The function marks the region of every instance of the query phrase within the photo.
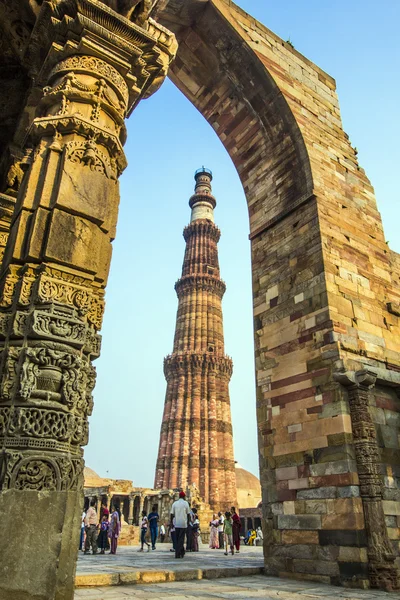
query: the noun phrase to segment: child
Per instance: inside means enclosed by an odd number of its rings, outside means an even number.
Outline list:
[[[143,548],[145,543],[147,546],[148,551],[150,551],[150,545],[145,539],[148,529],[149,524],[148,520],[147,513],[144,509],[142,512],[141,531],[141,548],[137,551],[142,552],[143,552]]]
[[[100,525],[100,531],[97,542],[98,546],[101,550],[100,554],[105,554],[105,550],[107,549],[108,543],[108,535],[109,525],[108,514],[104,514]]]
[[[230,547],[231,553],[233,556],[234,552],[233,538],[232,521],[231,514],[228,510],[225,514],[224,529],[225,551],[224,555],[228,555],[228,544]]]
[[[200,522],[198,516],[196,507],[192,509],[193,516],[192,525],[191,523],[192,531],[192,551],[197,552],[199,551],[199,546],[200,526]]]

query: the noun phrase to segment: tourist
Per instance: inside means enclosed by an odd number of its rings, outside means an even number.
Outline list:
[[[256,531],[256,537],[254,541],[254,545],[256,546],[264,544],[263,543],[263,535],[261,527],[259,526]]]
[[[92,548],[93,555],[97,554],[97,538],[98,520],[97,513],[95,508],[96,502],[95,500],[91,500],[90,505],[85,517],[85,533],[86,531],[85,549],[84,554],[90,554],[90,548]]]
[[[81,530],[80,539],[79,550],[83,551],[84,550],[84,546],[85,528],[85,522],[86,512],[87,511],[83,510],[81,521]]]
[[[111,509],[111,516],[108,535],[110,539],[110,543],[111,549],[109,553],[115,555],[117,550],[118,540],[120,534],[121,528],[121,523],[119,515],[118,510],[114,505]]]
[[[107,501],[103,499],[101,504],[100,513],[100,520],[102,521],[103,516],[107,516],[108,521],[109,519],[110,513],[108,508],[107,505]]]
[[[171,509],[171,524],[175,517],[175,533],[176,537],[175,550],[175,558],[183,558],[185,553],[184,546],[184,542],[185,534],[187,530],[188,516],[190,512],[190,508],[188,503],[185,499],[186,495],[184,491],[179,491],[179,499],[174,502]]]
[[[109,525],[108,515],[104,514],[100,525],[100,532],[97,540],[97,544],[100,549],[100,554],[105,554],[105,550],[106,550],[109,544],[108,543],[108,535]]]
[[[141,543],[141,548],[137,551],[142,552],[143,552],[144,544],[146,544],[149,553],[151,544],[147,542],[145,538],[148,531],[149,525],[148,516],[147,518],[147,513],[144,509],[142,512],[141,529],[141,535],[140,539]]]
[[[193,515],[192,526],[191,524],[192,530],[192,551],[194,552],[198,552],[199,550],[199,546],[200,526],[200,522],[197,513],[197,509],[193,507],[192,511]]]
[[[186,538],[186,551],[192,551],[192,525],[194,518],[193,510],[191,508],[188,517],[187,529]]]
[[[103,499],[100,511],[100,524],[102,521],[103,516],[107,516],[107,520],[109,521],[110,512],[107,505],[107,500]],[[110,541],[108,536],[107,534],[106,541],[106,550],[109,551],[110,549]]]
[[[239,515],[236,513],[236,509],[235,507],[231,507],[231,512],[233,527],[233,541],[236,548],[236,552],[239,553],[240,551],[240,535],[241,523]]]
[[[225,514],[224,525],[224,542],[225,550],[224,554],[228,556],[228,545],[232,555],[234,555],[233,532],[233,525],[231,517],[231,514],[228,510]]]
[[[248,545],[251,534],[251,529],[249,529],[243,538],[244,544],[247,545]]]
[[[166,529],[164,523],[162,523],[160,527],[160,539],[161,543],[164,543],[166,534]]]
[[[224,548],[224,516],[222,512],[218,512],[219,523],[218,528],[218,534],[219,548]]]
[[[175,523],[175,519],[173,519],[170,523],[168,530],[169,530],[169,534],[172,544],[173,548],[169,550],[172,552],[175,552],[176,548],[176,536]]]
[[[248,544],[249,546],[253,546],[254,545],[254,541],[256,538],[256,533],[254,529],[252,529],[250,533],[250,537],[248,539]]]
[[[218,515],[214,512],[212,522],[211,520],[210,525],[209,548],[215,549],[219,549],[218,530],[219,522]]]
[[[150,529],[151,540],[152,550],[156,550],[156,542],[158,534],[158,526],[159,516],[157,512],[157,506],[153,504],[152,510],[153,511],[149,513],[148,518],[149,525]]]

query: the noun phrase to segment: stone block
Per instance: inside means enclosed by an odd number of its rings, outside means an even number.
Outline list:
[[[307,530],[320,529],[321,527],[321,516],[317,515],[278,515],[278,529],[303,529]]]
[[[96,275],[99,268],[100,253],[103,241],[103,234],[97,225],[87,220],[56,209],[54,209],[50,223],[47,242],[44,254],[45,259],[73,267]]]
[[[338,560],[344,562],[368,562],[368,556],[366,548],[361,548],[353,547],[343,546],[339,547],[339,551]]]
[[[326,501],[327,507],[327,513],[330,514],[355,513],[363,513],[362,499],[358,497],[359,498],[339,498]]]
[[[305,513],[308,514],[326,514],[327,512],[327,502],[330,502],[330,500],[306,500],[304,501],[305,507]]]
[[[387,515],[400,515],[400,502],[388,500],[383,500],[383,506],[384,514]]]
[[[340,574],[341,578],[346,579],[368,579],[368,564],[364,562],[340,562],[339,565]]]
[[[283,514],[295,514],[295,502],[293,501],[285,501],[287,502],[283,502]]]
[[[326,530],[327,529],[331,529],[336,530],[340,528],[343,529],[348,529],[352,530],[357,529],[364,529],[364,518],[363,514],[359,513],[351,513],[345,512],[338,514],[328,514],[322,516],[322,528]]]
[[[314,488],[306,490],[302,490],[297,493],[297,499],[319,499],[336,498],[336,492],[337,488],[332,486],[327,486],[329,487],[324,487]]]
[[[301,478],[297,479],[289,480],[289,489],[301,489],[308,488],[309,485],[308,478]]]
[[[341,487],[337,487],[337,497],[342,498],[359,497],[360,493],[359,490],[359,486],[345,486]]]
[[[294,433],[302,431],[302,425],[300,422],[299,424],[295,424],[291,425],[288,426],[288,433]]]
[[[274,555],[278,557],[295,558],[308,559],[310,560],[314,558],[314,550],[313,546],[308,545],[304,544],[295,544],[279,546],[275,546],[274,551]]]
[[[277,468],[275,472],[277,481],[278,480],[282,480],[295,479],[298,477],[298,471],[296,466],[292,466],[294,467],[289,467]]]
[[[313,574],[305,573],[301,573],[295,572],[295,573],[287,571],[280,571],[279,576],[286,579],[291,579],[303,581],[308,581],[320,583],[325,584],[331,584],[331,577],[327,576]]]
[[[336,562],[328,561],[311,560],[301,559],[294,559],[293,562],[294,571],[300,573],[307,573],[312,574],[334,576],[339,575],[339,567]]]
[[[340,529],[336,530],[322,530],[318,531],[319,539],[320,546],[330,545],[337,546],[346,546],[363,547],[367,546],[367,539],[365,530],[351,530]]]
[[[80,216],[93,222],[101,226],[107,231],[115,228],[117,217],[119,198],[119,189],[117,181],[113,179],[109,179],[102,174],[94,170],[86,169],[84,176],[80,176],[78,186],[76,180],[77,173],[76,164],[66,160],[63,165],[61,176],[61,182],[56,202],[58,207],[65,210],[70,213]]]
[[[273,515],[283,514],[284,510],[284,504],[280,502],[276,502],[271,504],[271,510]]]
[[[140,581],[144,583],[158,583],[167,581],[168,573],[167,571],[144,571],[140,572]]]
[[[119,580],[121,585],[132,585],[137,583],[140,579],[141,574],[140,571],[124,571],[119,573]]]
[[[170,574],[169,581],[187,581],[198,580],[202,579],[203,575],[203,571],[200,569],[189,569],[182,571],[171,571]]]
[[[319,542],[318,531],[294,530],[282,530],[282,543],[287,544],[318,544]]]
[[[75,580],[75,587],[78,588],[106,587],[119,585],[120,577],[119,573],[92,573],[88,574],[84,574],[76,575]]]
[[[341,474],[351,472],[357,472],[357,468],[356,461],[350,460],[340,460],[336,461],[331,461],[320,463],[310,465],[310,475],[315,476],[323,476],[328,475]]]
[[[343,486],[347,486],[357,484],[359,483],[358,474],[350,472],[351,473],[347,473],[332,475],[328,475],[317,477],[310,477],[309,480],[310,487]]]
[[[387,530],[389,539],[394,540],[396,541],[400,539],[400,529],[396,527],[397,528],[388,528]]]

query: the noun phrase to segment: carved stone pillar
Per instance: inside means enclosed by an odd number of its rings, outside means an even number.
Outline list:
[[[97,512],[98,520],[101,521],[101,507],[102,505],[101,496],[97,496],[97,504],[96,508]]]
[[[163,80],[175,50],[174,36],[150,20],[140,26],[123,18],[98,0],[71,0],[67,2],[43,2],[27,51],[32,77],[43,92],[26,141],[32,146],[31,163],[19,189],[0,278],[0,513],[6,516],[2,534],[9,540],[6,554],[0,562],[0,597],[29,600],[69,600],[73,598],[74,578],[83,495],[83,447],[88,441],[88,419],[93,407],[92,393],[96,374],[91,361],[99,356],[104,295],[116,225],[119,199],[118,178],[126,164],[122,147],[126,137],[124,119],[144,96],[151,94]],[[43,529],[42,542],[38,547],[36,522],[39,514]]]
[[[355,452],[360,485],[360,494],[363,504],[364,516],[368,547],[369,571],[369,576],[371,587],[384,589],[388,591],[398,589],[400,585],[399,573],[395,565],[395,556],[387,532],[382,501],[382,485],[379,468],[379,450],[376,438],[376,430],[369,411],[369,390],[375,385],[376,374],[369,371],[336,373],[334,378],[347,388],[351,419]]]
[[[133,518],[134,502],[134,498],[133,496],[129,496],[129,506],[128,521],[129,525],[132,525],[133,523]]]
[[[144,510],[144,506],[145,498],[144,496],[140,495],[139,513],[139,524],[140,526],[142,515],[142,511]]]

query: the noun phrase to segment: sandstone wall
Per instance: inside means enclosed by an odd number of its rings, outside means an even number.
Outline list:
[[[342,127],[335,80],[228,0],[213,0],[202,13],[197,2],[190,3],[192,12],[181,2],[170,3],[163,14],[164,22],[174,30],[181,46],[169,76],[206,118],[224,144],[239,172],[248,201],[252,252],[260,470],[263,493],[266,567],[272,573],[319,578],[325,581],[376,585],[373,555],[370,517],[365,522],[366,499],[372,499],[380,511],[384,510],[393,552],[398,553],[399,461],[396,427],[399,409],[396,393],[400,371],[398,257],[387,248],[373,190]],[[356,420],[370,417],[350,407],[348,391],[333,376],[343,371],[354,373],[367,369],[374,372],[380,387],[370,396],[371,415],[376,423],[376,435],[364,420],[360,427]],[[374,411],[374,398],[381,395],[391,398],[390,410]],[[380,500],[380,484],[385,485],[383,506]],[[367,548],[372,554],[368,565]]]

